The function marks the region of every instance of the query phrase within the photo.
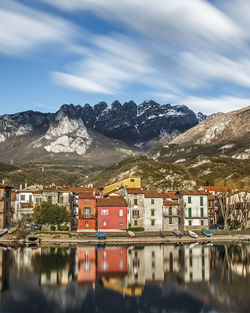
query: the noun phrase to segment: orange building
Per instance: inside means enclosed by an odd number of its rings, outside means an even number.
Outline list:
[[[95,231],[96,229],[96,199],[94,191],[87,191],[89,192],[79,193],[78,208],[78,231]]]
[[[87,247],[85,248],[79,248],[78,251],[78,282],[80,283],[95,282],[96,278],[96,252],[95,247]]]

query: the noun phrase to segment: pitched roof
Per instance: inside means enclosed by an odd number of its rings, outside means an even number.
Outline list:
[[[92,195],[94,191],[95,192],[97,196],[98,194],[99,196],[99,190],[97,188],[93,188],[79,187],[70,187],[67,189],[77,194],[84,193],[82,194],[87,193],[92,193]]]
[[[208,191],[212,191],[219,192],[226,191],[227,189],[226,187],[222,187],[210,186],[202,186],[202,188],[206,189]]]
[[[144,192],[142,188],[128,188],[126,189],[128,194],[143,194]]]
[[[97,198],[96,206],[99,207],[110,207],[115,206],[119,207],[126,206],[127,208],[127,203],[125,199],[122,197],[109,197],[105,198]]]
[[[178,191],[178,194],[187,195],[208,195],[206,194],[208,193],[203,190],[182,190]]]
[[[162,194],[164,199],[165,198],[171,198],[173,200],[178,200],[178,198],[177,191],[169,191],[167,192],[163,192]]]
[[[78,196],[79,194],[79,199],[95,199],[95,195],[92,193],[88,193],[84,192],[86,193],[79,193]]]
[[[145,198],[163,198],[162,193],[160,193],[156,191],[144,191],[144,194]]]
[[[0,184],[0,188],[11,188],[11,187],[5,184]]]

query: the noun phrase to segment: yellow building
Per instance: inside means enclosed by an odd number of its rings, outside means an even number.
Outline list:
[[[128,178],[123,180],[122,180],[112,184],[105,187],[103,191],[105,195],[106,194],[119,189],[123,187],[130,188],[141,188],[141,178],[131,177]]]

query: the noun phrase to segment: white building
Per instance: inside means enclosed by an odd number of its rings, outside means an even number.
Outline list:
[[[144,230],[147,231],[161,231],[163,226],[163,198],[161,194],[157,192],[153,191],[145,191],[144,194]]]
[[[179,197],[180,209],[180,217],[181,225],[184,226],[184,230],[189,229],[197,229],[208,228],[208,197],[207,193],[202,190],[184,190],[178,192]]]

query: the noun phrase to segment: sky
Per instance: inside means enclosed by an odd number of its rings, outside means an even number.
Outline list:
[[[117,99],[122,103],[133,99],[137,103],[152,99],[162,104],[185,104],[196,112],[200,111],[206,114],[230,111],[250,105],[250,0],[244,0],[117,0],[0,0],[0,114],[13,113],[28,110],[34,110],[44,112],[55,112],[65,103],[93,105],[103,100],[109,104]]]

